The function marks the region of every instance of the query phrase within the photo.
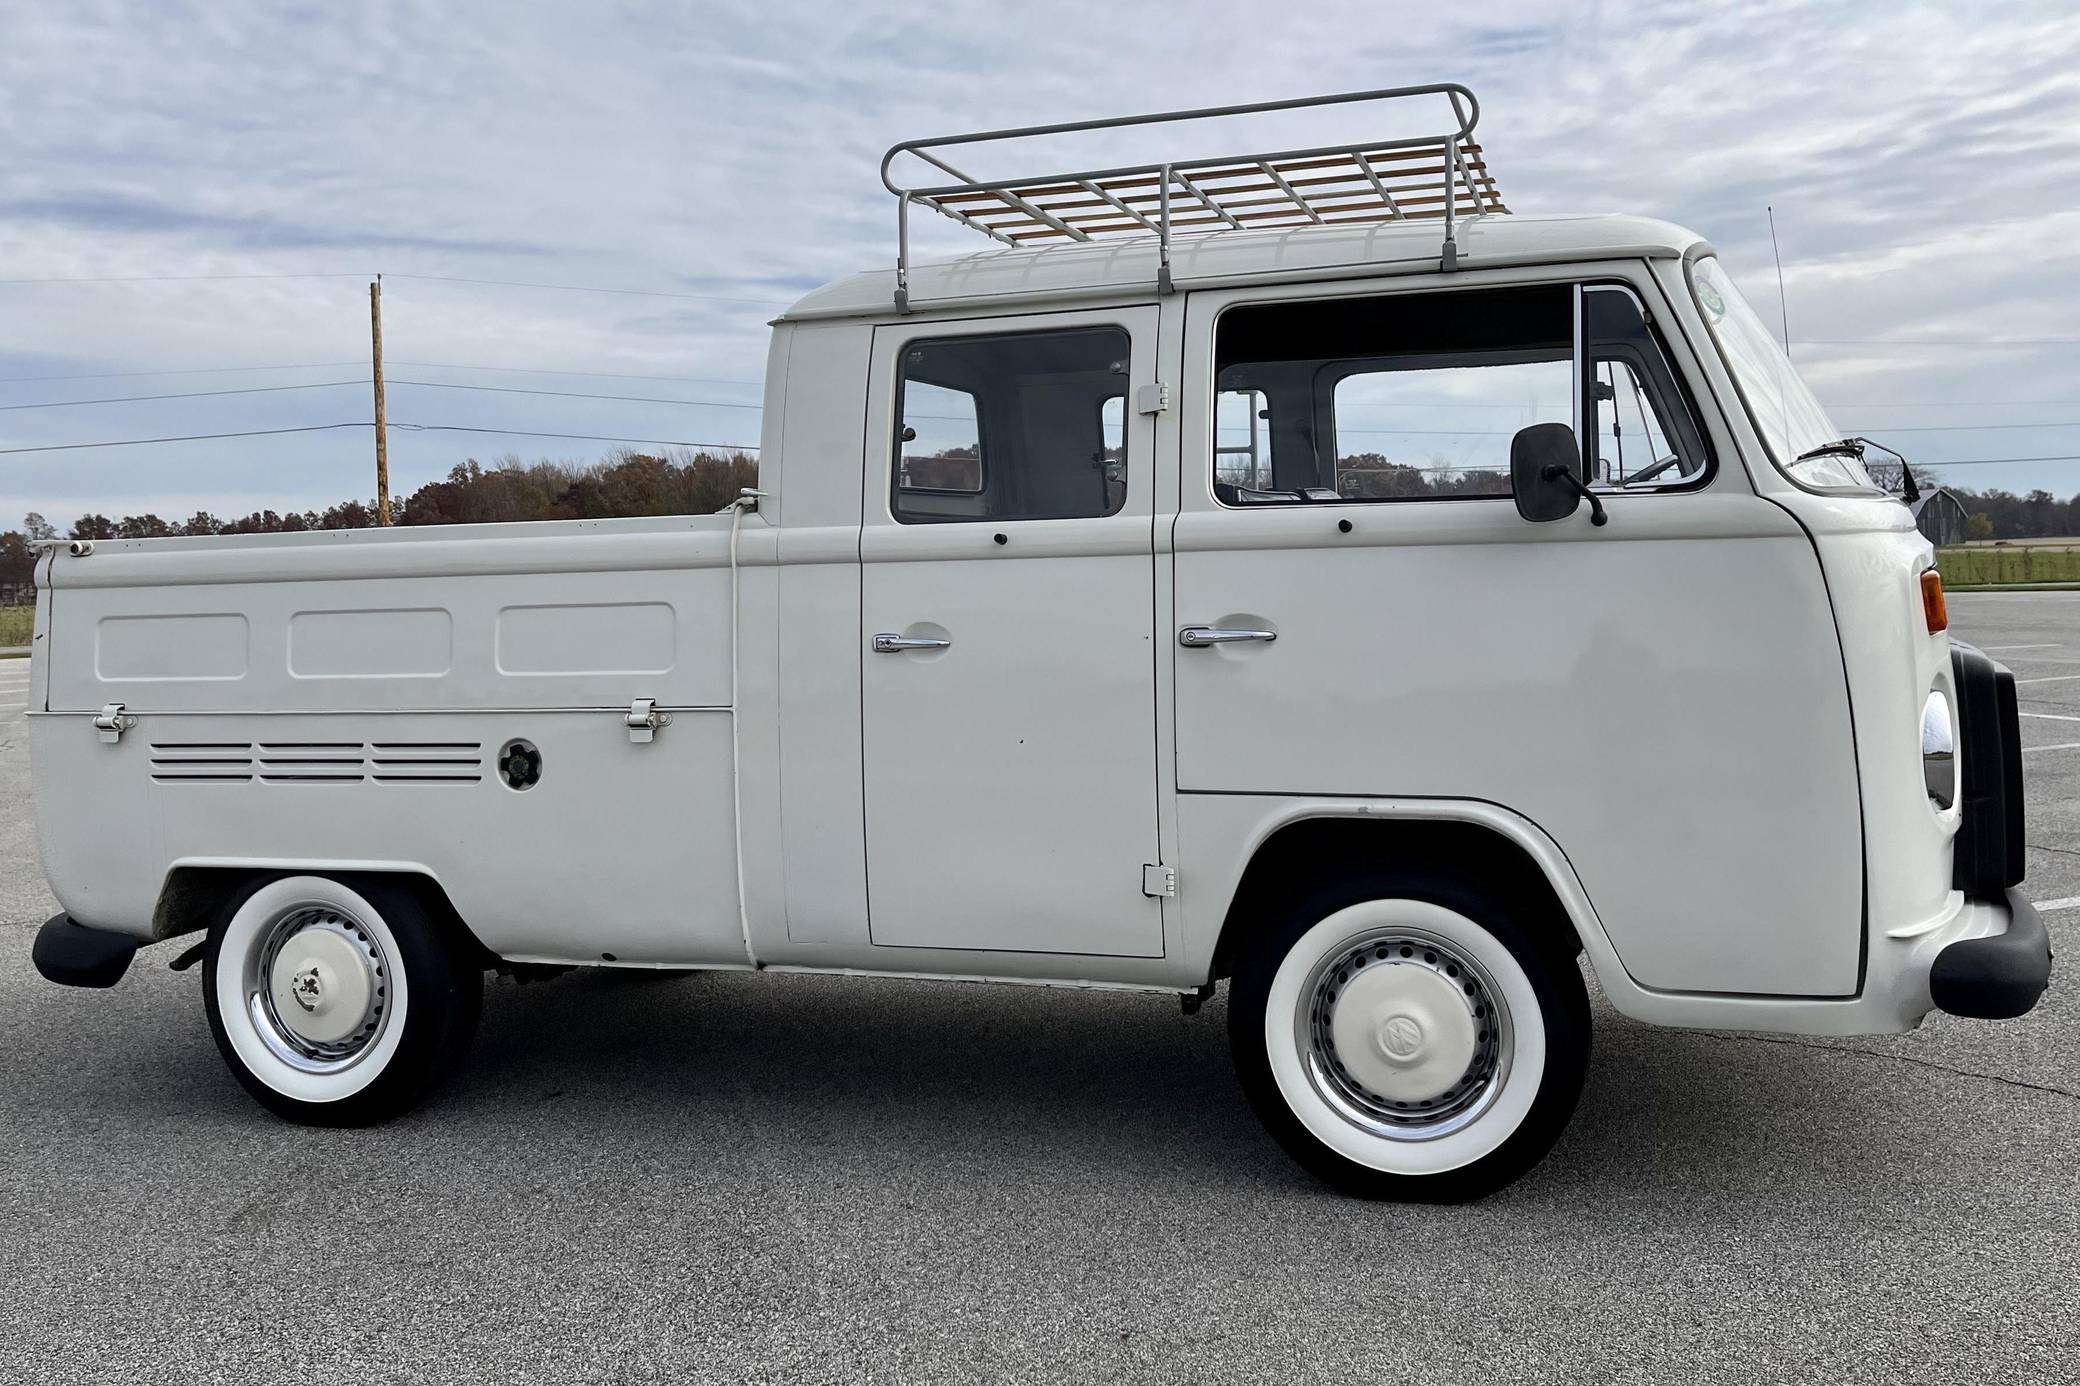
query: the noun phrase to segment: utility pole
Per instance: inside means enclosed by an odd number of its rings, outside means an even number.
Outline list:
[[[387,452],[387,437],[382,350],[381,284],[379,275],[370,285],[374,427],[378,525],[386,527],[392,525]]]

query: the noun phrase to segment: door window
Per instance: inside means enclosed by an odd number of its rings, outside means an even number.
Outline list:
[[[1708,459],[1677,380],[1632,293],[1617,286],[1550,285],[1238,306],[1221,315],[1216,328],[1213,481],[1216,498],[1228,505],[1509,497],[1511,441],[1532,423],[1559,422],[1581,429],[1591,483],[1615,490],[1652,490],[1692,484],[1704,477]]]
[[[1129,334],[1115,327],[919,340],[904,346],[899,359],[897,439],[891,491],[891,513],[901,524],[1106,516],[1119,512],[1127,495],[1125,392],[1130,364]]]
[[[1585,451],[1589,483],[1596,488],[1617,491],[1642,491],[1689,485],[1704,477],[1708,457],[1676,377],[1632,292],[1620,286],[1585,286],[1582,316],[1588,363],[1584,389],[1585,436],[1594,441]]]
[[[1271,485],[1268,430],[1269,419],[1268,402],[1261,391],[1250,389],[1219,390],[1215,407],[1215,481],[1250,490],[1261,490]]]

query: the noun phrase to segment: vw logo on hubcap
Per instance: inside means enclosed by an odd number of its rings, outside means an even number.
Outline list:
[[[1379,1041],[1382,1052],[1390,1058],[1405,1060],[1415,1056],[1421,1048],[1424,1037],[1422,1026],[1413,1018],[1405,1014],[1396,1014],[1386,1019],[1380,1026]]]

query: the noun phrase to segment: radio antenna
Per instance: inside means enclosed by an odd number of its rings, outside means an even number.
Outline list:
[[[1788,328],[1788,310],[1781,258],[1774,221],[1773,206],[1765,205],[1767,214],[1778,281],[1780,306],[1780,322],[1783,345],[1787,358],[1791,355]]]

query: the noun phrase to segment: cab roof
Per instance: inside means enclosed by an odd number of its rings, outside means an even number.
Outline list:
[[[1171,247],[1171,278],[1179,290],[1223,284],[1313,278],[1332,273],[1399,275],[1439,271],[1442,225],[1432,218],[1385,222],[1209,232],[1178,238]],[[910,266],[910,308],[919,312],[954,306],[1033,305],[1051,298],[1156,296],[1161,250],[1152,238],[982,251],[948,260]],[[1458,270],[1580,260],[1679,258],[1705,243],[1695,232],[1658,219],[1612,214],[1507,215],[1462,218],[1457,228]],[[894,268],[852,275],[823,286],[799,299],[778,321],[895,316],[897,277]]]

